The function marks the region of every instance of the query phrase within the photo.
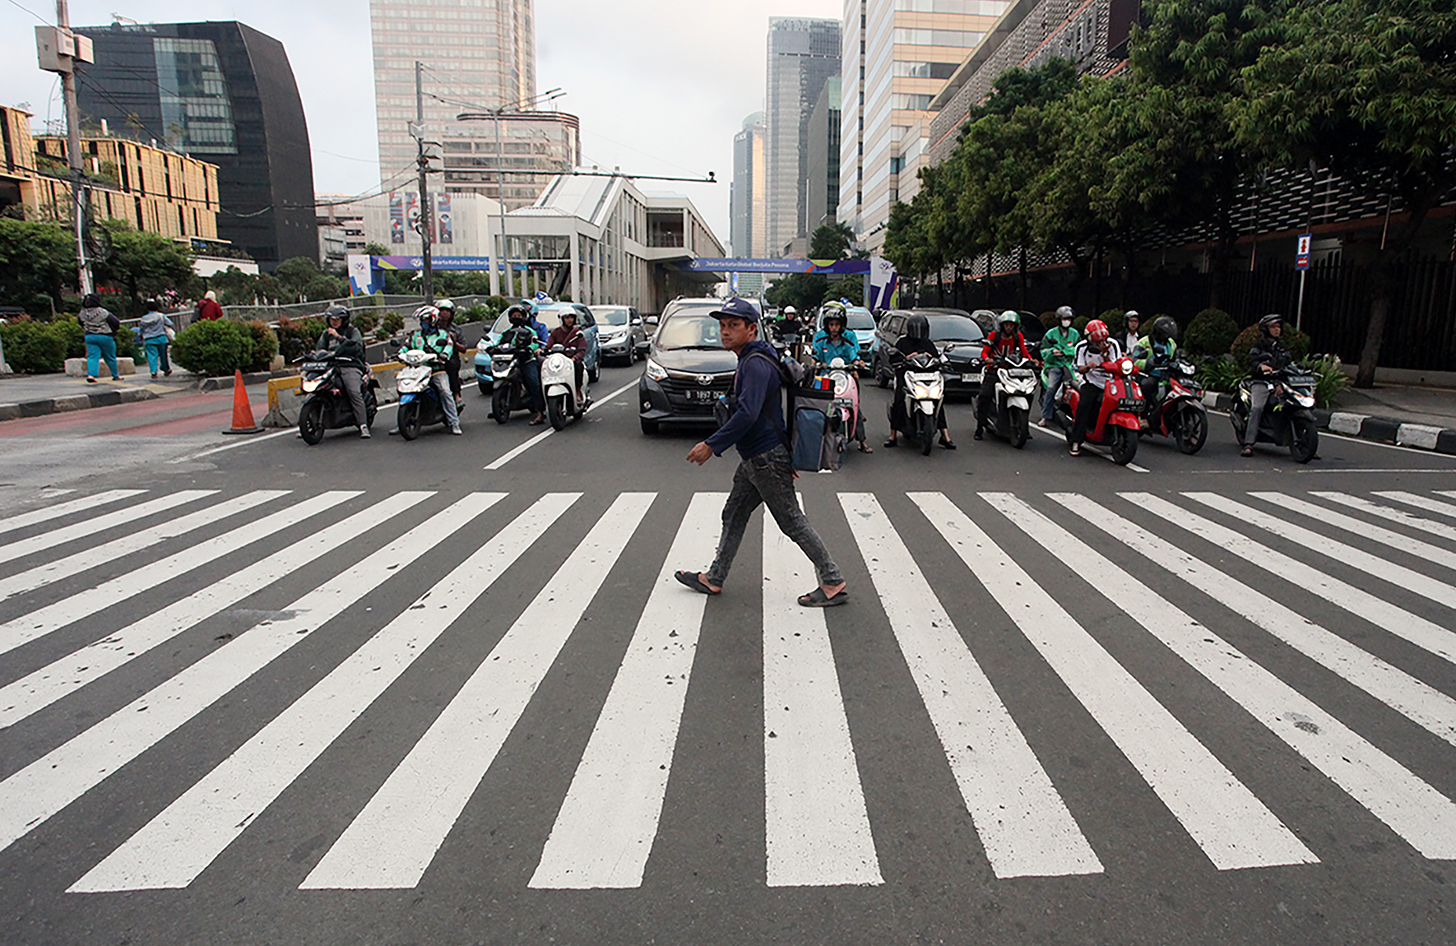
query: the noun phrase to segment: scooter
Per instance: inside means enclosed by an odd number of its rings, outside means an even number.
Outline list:
[[[305,443],[312,446],[321,442],[328,429],[354,428],[357,423],[339,372],[340,367],[356,367],[362,369],[361,393],[363,398],[368,426],[373,426],[377,408],[375,390],[379,385],[366,364],[351,358],[342,358],[331,352],[318,350],[295,361],[300,367],[302,391],[305,395],[299,417],[299,432]]]
[[[1208,431],[1207,410],[1202,400],[1203,387],[1195,381],[1196,367],[1186,360],[1179,359],[1164,367],[1167,389],[1160,399],[1147,402],[1145,413],[1148,425],[1147,433],[1172,438],[1182,453],[1189,455],[1196,454],[1205,443]]]
[[[1029,412],[1035,397],[1038,381],[1033,362],[1025,358],[1018,352],[999,355],[986,365],[983,371],[994,373],[995,381],[992,416],[978,418],[978,423],[985,429],[1021,450],[1029,438]],[[978,412],[982,403],[978,397],[977,406]]]
[[[399,353],[398,358],[405,366],[396,374],[396,383],[399,399],[397,414],[398,429],[402,438],[408,442],[417,438],[424,427],[436,424],[448,424],[438,388],[431,383],[433,375],[446,371],[446,362],[441,356],[420,350],[407,350]]]
[[[859,392],[855,369],[847,365],[843,358],[835,357],[827,367],[821,365],[816,387],[833,392],[828,411],[828,421],[832,428],[840,434],[844,441],[859,440],[862,420],[860,413]]]
[[[944,377],[941,369],[943,362],[941,357],[924,352],[916,352],[906,358],[903,370],[905,375],[904,394],[905,429],[897,429],[911,444],[919,446],[923,455],[930,454],[938,429],[938,421],[944,397]],[[890,423],[893,428],[893,410],[890,410]]]
[[[553,429],[560,431],[565,427],[568,418],[580,420],[590,403],[587,380],[584,375],[579,401],[576,386],[576,363],[560,344],[551,348],[541,365],[540,376],[546,404],[546,414]]]
[[[492,359],[493,392],[492,399],[492,417],[500,424],[506,424],[512,412],[531,409],[531,398],[526,386],[524,364],[534,356],[530,346],[537,338],[532,330],[523,327],[509,329],[498,344],[487,349]]]
[[[1101,366],[1111,375],[1104,387],[1100,408],[1095,424],[1086,434],[1086,443],[1110,446],[1113,461],[1121,466],[1129,463],[1136,456],[1141,425],[1140,419],[1144,406],[1141,390],[1136,385],[1136,368],[1131,358],[1124,356],[1113,361],[1105,362]],[[1069,437],[1074,427],[1076,413],[1080,400],[1080,385],[1068,383],[1056,405],[1056,420]]]
[[[1265,442],[1288,447],[1293,461],[1303,464],[1314,458],[1318,448],[1318,424],[1314,413],[1316,378],[1296,365],[1289,365],[1268,380],[1274,388],[1263,412],[1255,442]],[[1239,392],[1229,416],[1239,443],[1243,442],[1251,406],[1251,381],[1247,379],[1240,383]]]

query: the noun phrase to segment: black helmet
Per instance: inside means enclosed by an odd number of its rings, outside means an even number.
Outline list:
[[[1152,334],[1155,341],[1166,343],[1171,340],[1176,340],[1178,336],[1178,327],[1176,321],[1169,316],[1163,315],[1154,320],[1152,327]]]
[[[521,326],[525,325],[529,322],[530,310],[526,304],[522,303],[516,303],[507,308],[506,313],[510,322],[514,326]]]
[[[1282,323],[1282,315],[1270,313],[1261,318],[1258,323],[1261,333],[1266,337],[1271,337],[1271,330],[1272,326]]]
[[[929,322],[925,315],[917,313],[911,315],[907,321],[905,331],[905,336],[911,338],[929,338]]]
[[[350,323],[350,310],[344,306],[339,304],[335,304],[328,307],[324,314],[326,320],[337,318],[341,320],[340,328],[347,328]]]

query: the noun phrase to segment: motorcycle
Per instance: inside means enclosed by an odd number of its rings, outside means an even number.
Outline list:
[[[1196,367],[1184,359],[1178,359],[1165,367],[1167,389],[1160,399],[1147,402],[1145,414],[1149,433],[1168,437],[1174,440],[1181,452],[1188,455],[1196,454],[1205,443],[1208,431],[1207,410],[1202,400],[1203,387],[1194,380]]]
[[[407,441],[414,440],[424,427],[436,424],[448,424],[438,388],[430,382],[433,375],[446,370],[446,360],[439,355],[419,350],[405,350],[396,357],[406,365],[397,372],[396,383],[399,399],[397,418],[400,435]],[[457,411],[463,409],[457,404]]]
[[[305,396],[299,415],[299,433],[306,444],[313,446],[321,442],[327,430],[356,427],[357,422],[339,372],[342,367],[359,367],[363,373],[361,388],[368,426],[372,427],[377,410],[377,399],[374,391],[379,386],[366,364],[351,358],[342,358],[331,352],[319,350],[296,360],[300,367],[302,392]]]
[[[1131,462],[1137,451],[1144,404],[1140,388],[1136,386],[1136,368],[1131,358],[1124,356],[1114,361],[1104,362],[1101,366],[1111,374],[1104,387],[1100,408],[1095,423],[1086,434],[1086,443],[1109,446],[1113,461],[1121,466]],[[1080,385],[1068,383],[1056,404],[1055,415],[1059,424],[1069,437],[1074,427],[1077,408],[1080,402]]]
[[[833,392],[829,413],[830,422],[846,441],[859,439],[861,418],[860,413],[859,391],[855,369],[847,364],[843,358],[835,357],[826,368],[821,367],[820,385]]]
[[[905,375],[904,396],[905,429],[897,429],[913,445],[918,445],[923,455],[930,454],[938,429],[938,420],[944,398],[944,377],[941,369],[943,362],[941,357],[924,352],[916,352],[905,359],[903,370]],[[894,411],[890,410],[890,425],[894,427]]]
[[[1314,413],[1316,378],[1297,365],[1289,365],[1269,379],[1274,388],[1264,409],[1255,442],[1265,442],[1288,447],[1293,461],[1303,464],[1314,458],[1318,447],[1318,424]],[[1239,443],[1243,442],[1251,406],[1251,379],[1240,382],[1239,392],[1229,416]]]
[[[538,339],[529,328],[513,328],[505,333],[498,344],[487,349],[492,359],[493,392],[492,399],[492,417],[500,424],[506,424],[512,412],[530,409],[532,399],[528,390],[524,369],[525,362],[535,357],[530,345]]]
[[[576,363],[561,345],[555,345],[542,362],[540,376],[546,404],[546,413],[552,428],[558,431],[563,429],[568,418],[580,420],[590,402],[587,379],[583,378],[580,402],[577,397],[576,382]]]
[[[994,373],[995,381],[992,416],[978,418],[978,423],[993,434],[1021,449],[1029,438],[1029,412],[1034,401],[1038,382],[1033,362],[1025,358],[1018,351],[1000,355],[988,363],[983,370]],[[979,412],[981,403],[978,397],[977,408]]]

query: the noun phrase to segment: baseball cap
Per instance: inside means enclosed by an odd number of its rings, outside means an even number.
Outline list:
[[[729,300],[720,308],[709,313],[713,318],[733,317],[740,318],[750,323],[759,323],[759,313],[756,307],[748,301],[740,298],[734,298]]]

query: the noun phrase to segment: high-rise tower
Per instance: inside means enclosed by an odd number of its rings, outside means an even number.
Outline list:
[[[808,120],[829,78],[840,74],[840,22],[833,19],[771,18],[768,39],[766,132],[767,136],[767,216],[765,244],[769,256],[778,256],[792,239],[806,235],[806,159],[808,148]]]

